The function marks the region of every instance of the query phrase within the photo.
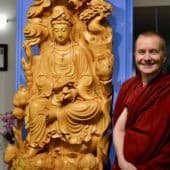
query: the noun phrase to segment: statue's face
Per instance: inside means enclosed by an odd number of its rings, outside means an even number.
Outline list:
[[[69,36],[71,31],[71,27],[66,24],[56,24],[54,25],[53,26],[53,30],[55,38],[57,43],[63,45],[67,43],[70,38],[70,36]]]

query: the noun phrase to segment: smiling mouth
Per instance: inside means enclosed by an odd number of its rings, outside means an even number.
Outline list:
[[[144,63],[139,63],[140,65],[147,66],[151,66],[157,64],[154,62],[146,62]]]
[[[146,64],[142,64],[140,65],[147,66],[151,66],[155,64],[156,63],[148,63]]]

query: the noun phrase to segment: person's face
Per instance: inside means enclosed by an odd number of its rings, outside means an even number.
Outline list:
[[[162,64],[164,63],[166,59],[164,51],[162,49],[161,39],[159,37],[155,36],[146,37],[141,35],[137,40],[136,42],[135,51],[135,59],[136,65],[142,76],[155,75],[159,73],[161,69]]]
[[[69,39],[70,37],[69,36],[71,31],[71,27],[70,27],[66,24],[56,24],[54,25],[53,26],[53,30],[56,41],[58,43],[62,45],[66,44],[66,43]]]

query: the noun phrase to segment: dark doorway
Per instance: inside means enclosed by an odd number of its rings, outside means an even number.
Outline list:
[[[168,53],[167,62],[165,63],[164,70],[170,73],[170,6],[159,6],[155,7],[135,7],[134,10],[134,40],[140,32],[147,31],[156,31],[162,34],[164,37],[166,41],[167,45],[167,51]]]

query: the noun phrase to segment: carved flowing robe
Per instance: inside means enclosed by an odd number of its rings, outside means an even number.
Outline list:
[[[90,68],[91,60],[93,59],[88,60],[87,54],[81,47],[76,44],[72,44],[70,48],[63,50],[52,49],[52,56],[42,56],[38,72],[37,70],[37,85],[40,81],[38,79],[40,77],[44,77],[44,80],[48,80],[45,82],[49,82],[49,87],[45,88],[44,94],[46,94],[46,91],[52,91],[50,100],[52,105],[52,109],[55,113],[56,119],[53,123],[48,126],[48,135],[54,138],[59,138],[72,144],[80,144],[84,141],[86,142],[90,141],[92,136],[98,133],[96,126],[94,122],[96,122],[96,118],[100,118],[101,114],[101,105],[99,99],[98,99],[93,85],[94,81],[93,79],[94,77],[92,70]],[[68,102],[67,101],[57,100],[63,95],[62,92],[64,88],[71,89],[76,89],[79,93],[72,97],[72,101]],[[55,84],[61,84],[66,84],[66,85],[60,89],[53,89],[49,90],[49,88],[54,88]],[[42,129],[42,122],[40,122],[41,125],[39,129],[35,129],[38,134]],[[74,82],[70,88],[66,83],[70,81]],[[47,127],[46,123],[44,118],[44,127]],[[38,127],[36,122],[34,120],[35,127]],[[48,87],[48,83],[42,83],[47,85]],[[34,127],[34,125],[31,126]]]
[[[134,77],[127,81],[123,84],[119,93],[114,113],[114,122],[115,124],[123,108],[126,107],[128,108],[128,115],[125,134],[124,145],[124,154],[127,161],[129,161],[136,166],[138,170],[146,170],[150,169],[157,170],[170,170],[170,111],[169,107],[170,103],[170,76],[165,74],[161,74],[154,79],[154,80],[144,88],[141,82],[140,76]],[[116,160],[111,170],[119,170],[118,165]]]

